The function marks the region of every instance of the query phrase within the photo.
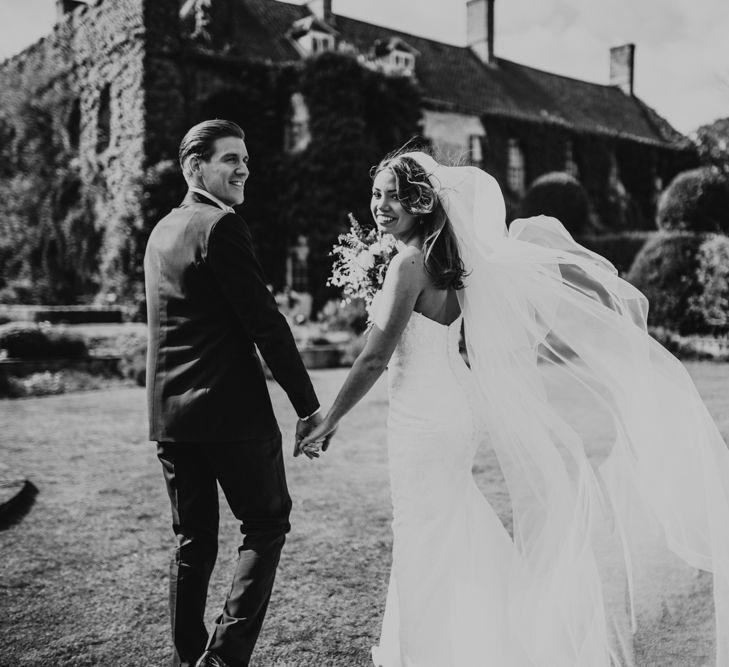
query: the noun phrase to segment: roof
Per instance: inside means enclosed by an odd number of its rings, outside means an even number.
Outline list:
[[[335,14],[335,27],[343,39],[352,44],[362,53],[369,53],[378,40],[383,43],[397,38],[418,51],[414,73],[422,87],[425,100],[430,106],[486,116],[507,117],[534,122],[556,124],[574,131],[612,136],[668,148],[685,149],[690,141],[637,97],[628,95],[616,86],[596,84],[547,72],[499,58],[491,65],[484,64],[469,48],[443,43]],[[278,61],[297,60],[301,57],[286,35],[294,22],[310,15],[308,7],[274,0],[239,0],[249,20],[241,22],[247,57]]]

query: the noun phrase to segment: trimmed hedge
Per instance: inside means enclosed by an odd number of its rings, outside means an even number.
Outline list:
[[[633,231],[614,234],[608,234],[600,236],[582,236],[575,240],[587,248],[609,260],[616,268],[621,276],[629,272],[635,259],[643,248],[659,232],[649,231]]]
[[[646,244],[636,258],[627,279],[645,294],[650,303],[648,322],[651,326],[664,327],[683,335],[697,334],[706,335],[726,334],[729,330],[729,238],[719,235],[682,232],[660,233]]]
[[[0,326],[0,348],[6,351],[8,357],[23,359],[83,359],[89,356],[87,345],[84,339],[76,335],[63,331],[55,330],[33,323],[11,323]]]
[[[729,176],[712,167],[702,167],[697,169],[683,172],[675,178],[661,195],[657,211],[657,224],[659,229],[701,232],[729,233]]]
[[[560,220],[572,235],[585,231],[589,226],[590,204],[586,191],[577,179],[564,172],[551,172],[541,176],[534,181],[528,190],[521,204],[521,214],[524,218],[542,214],[555,217]]]

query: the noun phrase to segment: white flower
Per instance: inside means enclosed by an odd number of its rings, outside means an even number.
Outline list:
[[[357,264],[361,267],[366,270],[372,268],[375,262],[375,258],[373,254],[370,250],[364,250],[357,255],[356,260]]]

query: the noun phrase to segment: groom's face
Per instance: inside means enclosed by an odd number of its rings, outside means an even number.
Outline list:
[[[231,206],[241,204],[244,200],[244,187],[249,174],[248,162],[249,158],[244,140],[238,137],[222,137],[215,140],[213,153],[209,160],[199,160],[194,174],[199,178],[199,185],[208,192],[226,204]]]

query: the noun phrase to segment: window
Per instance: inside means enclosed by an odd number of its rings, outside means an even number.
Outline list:
[[[470,135],[469,140],[469,148],[471,164],[480,167],[483,165],[483,153],[481,140],[483,139],[478,135]]]
[[[574,149],[573,143],[571,139],[568,139],[565,147],[565,172],[577,179],[579,178],[579,171],[578,166],[575,160]]]
[[[285,129],[284,140],[284,150],[288,153],[297,153],[306,149],[311,141],[311,136],[309,126],[309,112],[304,98],[302,94],[297,92],[292,95],[290,103],[290,115],[288,123]]]
[[[523,151],[516,139],[509,139],[508,144],[507,169],[507,183],[509,188],[514,192],[520,195],[524,193],[526,177],[525,170],[525,160]]]
[[[331,36],[323,34],[316,34],[312,33],[311,38],[311,53],[315,54],[333,50],[333,40]]]
[[[404,51],[394,50],[391,54],[390,59],[392,63],[397,69],[408,70],[414,70],[415,60],[413,55]]]
[[[67,130],[69,145],[72,151],[77,151],[79,147],[81,130],[81,123],[80,100],[76,99],[73,103],[70,111],[67,123]]]
[[[608,179],[610,189],[618,189],[621,185],[620,178],[620,174],[618,162],[614,151],[611,151],[609,156],[610,162],[609,174]]]
[[[102,90],[100,96],[99,101],[97,121],[97,139],[96,148],[98,154],[109,148],[110,142],[111,100],[111,96],[110,85],[107,84]]]

